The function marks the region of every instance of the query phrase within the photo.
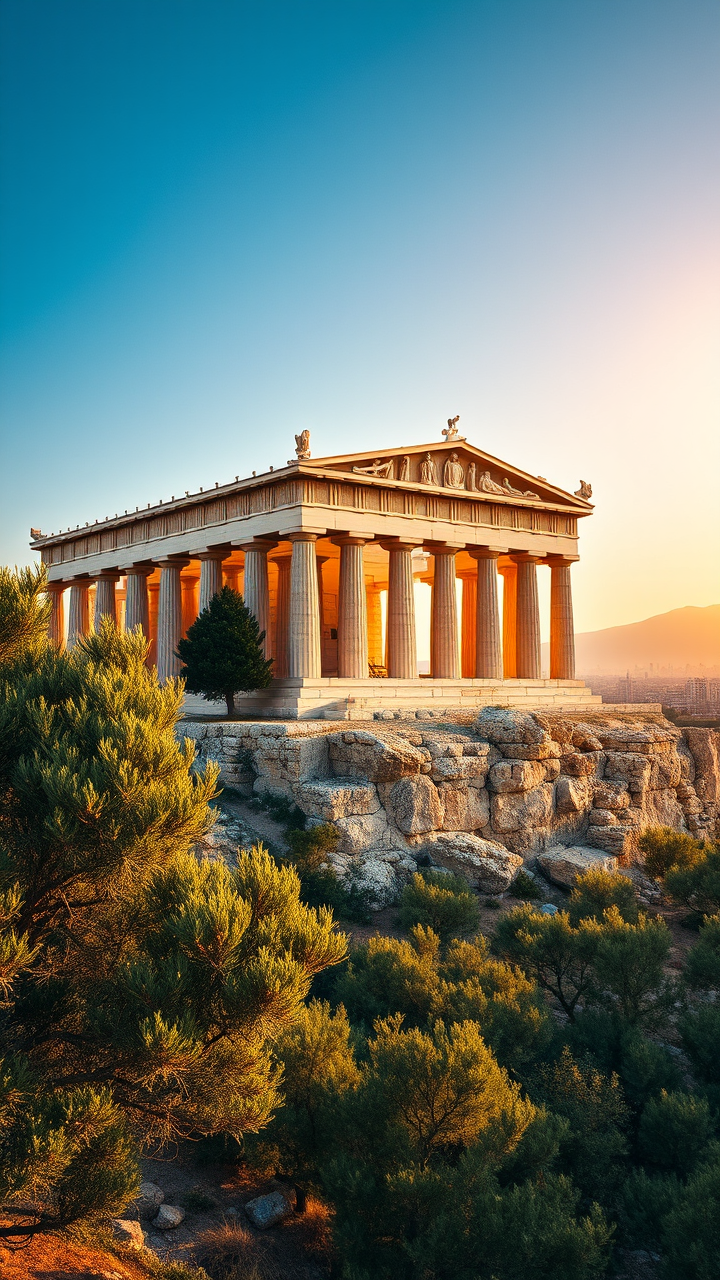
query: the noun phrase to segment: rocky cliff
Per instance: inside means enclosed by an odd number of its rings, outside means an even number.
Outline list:
[[[179,730],[196,741],[199,762],[209,758],[220,761],[222,782],[245,796],[273,793],[291,798],[312,821],[335,823],[339,836],[336,865],[343,875],[355,870],[372,887],[378,900],[387,899],[418,864],[434,864],[462,872],[481,892],[496,893],[505,890],[521,865],[556,847],[582,847],[629,860],[642,829],[659,823],[706,838],[715,834],[720,808],[720,733],[705,729],[678,729],[658,715],[624,717],[599,712],[555,715],[486,707],[474,720],[468,713],[427,721],[412,720],[375,723],[372,730],[331,723],[182,723]]]

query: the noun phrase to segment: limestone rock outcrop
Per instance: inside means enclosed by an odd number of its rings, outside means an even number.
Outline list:
[[[641,830],[659,823],[706,838],[716,833],[720,808],[720,733],[710,729],[679,729],[655,714],[623,716],[596,710],[557,714],[488,707],[475,717],[460,713],[441,718],[373,723],[372,730],[316,721],[275,723],[182,723],[179,731],[196,740],[198,760],[219,759],[223,784],[242,796],[277,794],[297,804],[311,822],[332,822],[338,830],[338,846],[333,858],[339,873],[365,885],[379,906],[393,900],[420,860],[460,872],[481,892],[504,892],[522,862],[544,857],[570,851],[574,867],[578,848],[586,859],[593,848],[601,866],[633,855]]]

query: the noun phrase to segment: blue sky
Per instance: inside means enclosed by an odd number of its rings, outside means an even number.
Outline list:
[[[702,0],[561,0],[246,4],[220,0],[4,0],[0,7],[1,251],[0,269],[1,557],[26,563],[29,524],[49,532],[285,461],[297,430],[310,427],[314,455],[435,439],[450,414],[478,446],[569,488],[592,481],[598,509],[584,527],[575,589],[578,629],[615,625],[675,607],[719,601],[717,494],[719,421],[720,7]]]

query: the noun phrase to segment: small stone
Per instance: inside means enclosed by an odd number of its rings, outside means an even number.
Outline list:
[[[544,903],[540,908],[540,913],[547,916],[553,916],[558,913],[558,908],[555,904],[549,903]]]
[[[253,1226],[261,1230],[268,1229],[292,1214],[292,1208],[288,1200],[283,1193],[277,1191],[256,1198],[244,1204],[245,1212]]]
[[[143,1181],[140,1186],[140,1194],[134,1203],[140,1218],[150,1219],[154,1218],[165,1198],[164,1192],[156,1183],[149,1181]]]
[[[110,1222],[115,1239],[131,1248],[140,1250],[146,1247],[145,1237],[140,1221],[115,1219]]]
[[[185,1213],[183,1209],[177,1206],[162,1204],[157,1215],[153,1221],[153,1225],[156,1229],[164,1231],[173,1229],[179,1226],[185,1218]]]

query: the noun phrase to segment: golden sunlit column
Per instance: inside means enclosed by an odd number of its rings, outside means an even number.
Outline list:
[[[145,566],[131,566],[125,570],[126,576],[125,630],[129,632],[140,626],[146,639],[150,639],[150,633],[147,579],[153,571],[151,567]]]
[[[477,563],[476,634],[475,674],[477,678],[503,680],[503,661],[501,642],[497,566],[499,553],[488,548],[474,547],[468,551]]]
[[[103,618],[107,618],[117,625],[117,617],[115,587],[120,575],[116,570],[104,571],[97,576],[96,581],[95,616],[94,620],[95,630],[99,630]]]
[[[319,678],[321,674],[321,654],[320,613],[318,593],[318,575],[315,546],[317,535],[303,532],[288,535],[292,544],[288,656],[289,676],[296,678]]]
[[[178,643],[182,635],[182,594],[181,571],[188,563],[188,559],[178,558],[169,559],[158,561],[161,571],[158,608],[157,658],[158,677],[162,683],[179,674],[182,664],[176,653]]]
[[[388,677],[396,679],[417,679],[417,665],[412,552],[416,543],[398,543],[382,544],[389,552],[389,572],[386,647]]]
[[[461,625],[461,676],[466,679],[475,677],[476,651],[477,576],[477,570],[465,570],[460,571],[457,575],[462,582]]]
[[[434,560],[434,580],[432,596],[431,630],[432,677],[440,679],[458,679],[460,674],[455,563],[456,548],[431,546],[431,550]]]
[[[268,552],[277,544],[273,541],[258,539],[243,546],[245,557],[244,587],[245,591],[244,598],[247,607],[257,620],[261,631],[265,633],[263,644],[263,651],[266,658],[272,657],[271,648],[270,624],[271,620],[267,560]],[[317,595],[317,581],[315,587],[315,598]]]
[[[197,558],[200,562],[200,578],[198,611],[202,612],[207,608],[212,598],[219,593],[223,585],[223,561],[229,553],[227,548],[221,549],[212,549],[199,553]]]
[[[275,625],[275,644],[273,674],[274,678],[286,678],[289,673],[288,641],[290,609],[291,555],[283,555],[275,558],[278,571]]]
[[[517,566],[513,561],[499,567],[499,572],[504,579],[502,621],[502,665],[503,679],[511,679],[517,676],[517,657],[516,636],[517,614]]]
[[[194,565],[181,574],[182,637],[186,636],[189,629],[196,620],[199,612],[199,594],[200,572]]]
[[[364,551],[365,539],[353,537],[337,539],[341,549],[340,555],[338,609],[338,674],[340,678],[363,679],[368,676],[368,633],[366,597],[364,579]]]
[[[71,583],[70,592],[68,638],[68,648],[74,647],[78,640],[90,633],[90,622],[89,580],[82,580]]]
[[[536,566],[539,559],[527,553],[512,556],[517,568],[516,663],[518,678],[541,679],[541,657],[540,624]]]
[[[551,570],[550,615],[550,678],[555,679],[575,679],[575,649],[572,592],[570,571],[573,560],[559,556],[550,556],[547,560]]]
[[[48,628],[49,640],[58,647],[62,647],[64,643],[64,592],[67,585],[63,582],[48,582],[46,588],[46,592],[51,604],[51,611]]]
[[[152,667],[157,665],[157,649],[160,578],[153,578],[147,581],[148,604],[149,646],[147,664]]]
[[[381,588],[376,586],[374,582],[367,582],[366,587],[366,600],[368,643],[368,660],[370,664],[380,667],[384,667],[384,661],[382,637],[382,621]]]
[[[236,563],[226,563],[223,564],[223,576],[224,584],[241,594],[243,593],[243,565]]]

